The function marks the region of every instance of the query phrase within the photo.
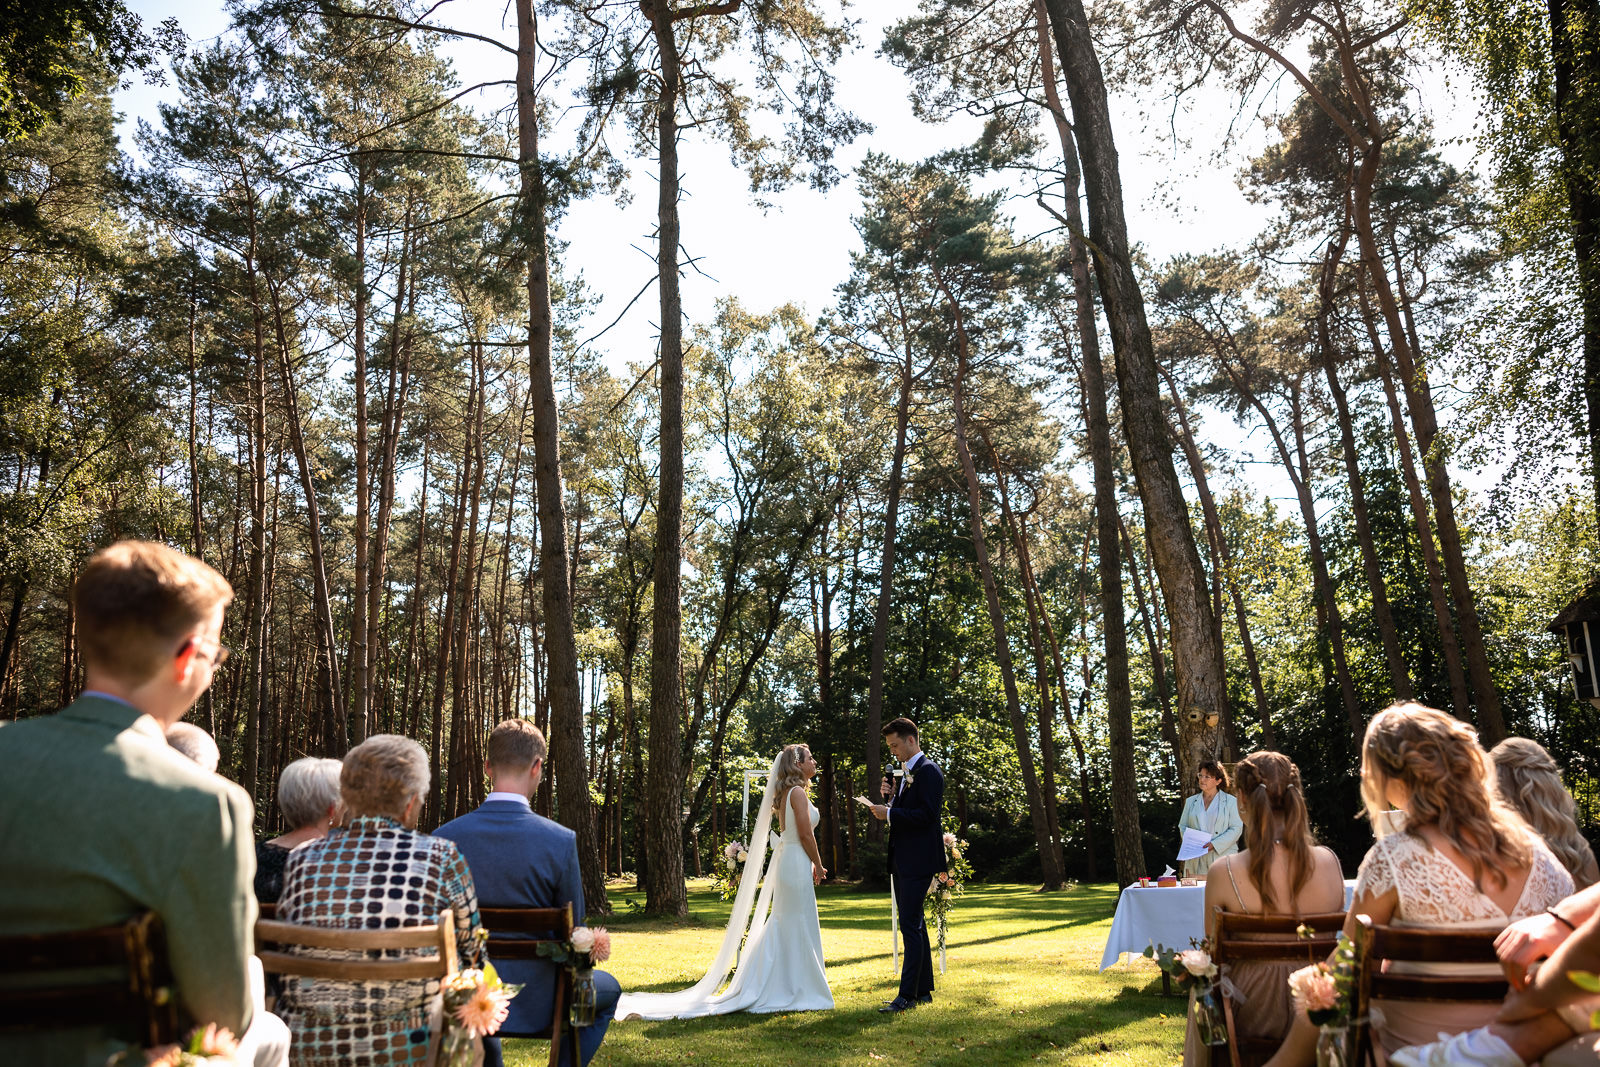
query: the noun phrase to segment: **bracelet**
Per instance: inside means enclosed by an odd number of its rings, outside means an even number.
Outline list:
[[[1571,931],[1576,932],[1576,926],[1568,919],[1557,911],[1555,907],[1551,906],[1546,909],[1546,912]]]

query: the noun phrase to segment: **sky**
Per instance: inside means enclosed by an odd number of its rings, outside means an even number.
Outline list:
[[[751,201],[746,178],[730,163],[725,147],[689,132],[681,147],[683,245],[698,267],[683,278],[683,300],[690,322],[709,320],[719,297],[732,295],[757,312],[791,301],[816,315],[831,302],[834,287],[846,278],[857,239],[850,216],[859,206],[851,177],[826,194],[800,186],[777,195],[774,209],[764,212]],[[1260,127],[1246,123],[1246,144],[1220,161],[1206,146],[1219,142],[1232,112],[1227,99],[1199,97],[1183,114],[1172,115],[1157,97],[1110,84],[1131,240],[1156,262],[1177,254],[1241,246],[1264,227],[1268,211],[1247,201],[1234,180]],[[870,149],[911,161],[972,141],[981,123],[973,117],[931,126],[912,115],[905,74],[876,52],[885,27],[916,12],[916,0],[869,0],[848,9],[861,22],[860,45],[837,68],[840,104],[870,122],[874,131],[839,152],[837,162],[848,173]],[[602,298],[583,337],[611,322],[655,274],[652,252],[656,205],[649,160],[635,162],[634,199],[624,206],[602,196],[575,204],[556,234],[567,243],[564,269],[581,273],[592,294]],[[1245,462],[1252,487],[1282,501],[1293,501],[1293,492],[1268,448],[1264,431],[1249,434],[1212,412],[1202,433]],[[615,368],[653,361],[658,315],[652,287],[601,340],[607,363]],[[129,6],[149,24],[175,16],[196,48],[228,30],[228,18],[219,0],[131,0]],[[1454,163],[1471,162],[1465,142],[1476,109],[1440,76],[1428,76],[1420,100],[1435,107],[1434,122]],[[502,1],[445,0],[432,20],[514,43],[513,12],[502,25]],[[463,42],[445,49],[467,82],[514,76],[514,57],[487,46]],[[135,82],[119,91],[124,150],[132,152],[132,123],[139,118],[157,122],[156,103],[176,99],[176,91]],[[1015,201],[1016,232],[1024,236],[1044,231],[1051,225],[1030,199]],[[499,108],[507,89],[488,89],[478,107]]]

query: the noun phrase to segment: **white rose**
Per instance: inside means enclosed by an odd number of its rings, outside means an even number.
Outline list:
[[[594,934],[592,930],[585,926],[574,927],[571,936],[571,943],[574,950],[578,952],[586,953],[592,950],[594,943]]]
[[[1208,953],[1202,949],[1190,949],[1178,953],[1178,959],[1191,974],[1197,977],[1214,978],[1218,972]]]

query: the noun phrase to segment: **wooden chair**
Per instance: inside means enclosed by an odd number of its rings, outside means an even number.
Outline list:
[[[85,930],[0,938],[0,974],[17,981],[17,976],[50,973],[44,982],[24,988],[0,987],[0,1032],[105,1027],[141,1046],[152,1047],[177,1041],[180,1037],[176,991],[167,956],[164,929],[159,915],[146,911],[120,924]],[[120,976],[108,979],[87,972],[121,970]]]
[[[1213,908],[1211,957],[1219,968],[1241,962],[1288,962],[1306,965],[1327,958],[1333,950],[1346,918],[1345,912],[1317,913],[1298,916],[1282,914],[1256,914],[1228,911],[1219,906]],[[1263,1062],[1276,1051],[1284,1035],[1258,1037],[1238,1034],[1232,1000],[1221,997],[1229,1044],[1212,1048],[1211,1059],[1212,1067],[1236,1067]],[[1301,938],[1296,931],[1303,925],[1313,932],[1311,937]]]
[[[1468,931],[1385,926],[1375,923],[1368,915],[1357,915],[1359,963],[1355,1013],[1351,1026],[1351,1043],[1357,1064],[1377,1064],[1367,1020],[1372,999],[1448,1002],[1464,1001],[1498,1005],[1508,995],[1508,982],[1499,970],[1493,943],[1499,931]],[[1393,973],[1392,963],[1465,964],[1495,964],[1495,974],[1472,975]],[[1485,1021],[1494,1014],[1486,1009]]]
[[[480,908],[480,918],[490,935],[485,947],[491,961],[539,959],[538,948],[541,944],[566,943],[574,927],[571,903],[558,908],[539,909],[531,908]],[[550,1040],[549,1067],[559,1067],[564,1050],[570,1067],[580,1067],[580,1052],[570,1017],[572,994],[572,975],[566,967],[557,965],[550,1027],[538,1032],[513,1032],[502,1030],[499,1036]]]
[[[326,980],[382,982],[428,979],[446,980],[459,970],[453,912],[443,910],[432,925],[401,927],[390,929],[350,929],[294,924],[271,919],[258,920],[255,930],[257,953],[267,974]],[[398,958],[329,959],[261,947],[271,945],[362,951],[436,949],[435,955]],[[434,1027],[426,1062],[435,1063],[441,1034]]]

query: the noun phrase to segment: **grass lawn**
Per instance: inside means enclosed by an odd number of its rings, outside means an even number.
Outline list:
[[[938,1064],[1174,1064],[1181,1058],[1185,1000],[1159,997],[1159,975],[1153,963],[1141,960],[1096,973],[1116,900],[1114,887],[1096,884],[1048,895],[1015,885],[978,885],[956,904],[948,934],[948,972],[936,976],[935,1003],[894,1017],[875,1010],[894,995],[898,977],[891,962],[887,895],[824,887],[819,896],[823,942],[836,1008],[830,1012],[722,1016],[695,1020],[614,1023],[594,1065],[712,1064],[775,1065],[863,1064],[887,1067]],[[613,957],[606,966],[626,990],[665,991],[686,987],[701,977],[718,944],[730,910],[706,883],[690,882],[691,923],[681,926],[628,914],[627,900],[643,901],[640,895],[614,888],[609,896],[620,914],[605,923],[614,932]],[[507,1040],[505,1046],[508,1067],[533,1067],[547,1063],[548,1045],[542,1042]]]

